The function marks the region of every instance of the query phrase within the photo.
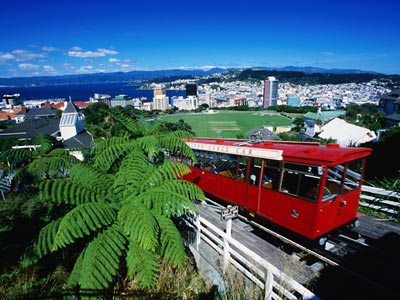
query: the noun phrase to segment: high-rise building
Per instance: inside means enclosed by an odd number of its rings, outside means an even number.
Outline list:
[[[264,83],[264,90],[263,97],[264,95],[263,102],[263,107],[266,108],[270,106],[272,106],[277,105],[278,95],[279,81],[274,77],[270,76]]]
[[[169,107],[169,98],[166,94],[166,90],[164,86],[162,85],[156,85],[154,89],[153,105],[152,108],[156,110],[160,110],[163,111],[168,109]]]
[[[154,97],[161,96],[166,96],[166,90],[164,85],[158,84],[154,87],[153,93]]]
[[[191,96],[197,96],[197,84],[186,84],[186,97]]]

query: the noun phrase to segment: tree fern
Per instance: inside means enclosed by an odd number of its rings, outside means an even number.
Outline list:
[[[129,195],[136,194],[140,188],[146,181],[152,172],[151,165],[142,150],[136,148],[128,155],[125,158],[121,164],[120,168],[116,175],[113,188],[115,194],[120,195],[124,198]]]
[[[168,217],[177,216],[181,216],[188,213],[192,213],[196,211],[196,209],[190,200],[186,197],[176,192],[169,190],[161,188],[156,188],[148,192],[145,192],[140,194],[135,197],[135,201],[140,201],[145,206],[149,209],[153,211],[157,214]],[[196,199],[204,199],[204,194],[199,190],[199,195]],[[188,185],[189,189],[193,186]]]
[[[109,174],[106,174],[97,169],[94,168],[88,165],[80,164],[82,165],[77,165],[72,167],[69,174],[69,178],[73,181],[80,184],[83,187],[89,190],[104,196],[108,194],[109,190],[113,184],[114,176]]]
[[[108,287],[117,273],[119,268],[122,255],[125,253],[127,240],[126,240],[124,235],[118,226],[114,225],[102,232],[90,242],[85,250],[81,264],[81,265],[76,266],[81,270],[78,274],[80,288],[99,289],[103,289]]]
[[[28,267],[36,263],[45,256],[51,252],[54,242],[55,237],[60,223],[61,219],[58,219],[51,222],[44,227],[43,227],[35,241],[28,247],[22,255],[20,262],[22,267]]]
[[[189,135],[185,132],[168,133],[163,126],[157,125],[152,127],[143,122],[130,119],[117,108],[114,115],[115,119],[126,127],[128,134],[123,137],[116,137],[97,142],[93,148],[94,159],[92,165],[84,163],[76,163],[68,169],[66,178],[45,180],[38,185],[42,198],[61,204],[68,204],[72,207],[59,221],[44,228],[38,237],[37,250],[41,257],[77,242],[85,243],[85,247],[75,263],[68,285],[92,289],[104,289],[113,284],[116,275],[121,268],[127,270],[128,279],[136,279],[143,288],[154,288],[160,269],[160,262],[163,258],[173,266],[182,266],[186,253],[180,235],[171,218],[192,212],[194,208],[191,199],[204,199],[204,194],[196,185],[179,179],[190,171],[188,166],[170,161],[162,156],[167,152],[177,152],[194,159],[193,151],[181,139]],[[43,169],[65,167],[49,157]]]
[[[124,126],[130,133],[133,137],[136,137],[141,136],[146,134],[146,129],[143,123],[133,119],[128,115],[125,113],[121,107],[117,107],[111,111],[111,115],[113,118],[115,120]]]
[[[101,142],[100,142],[93,147],[93,152],[96,156],[95,157],[95,166],[101,170],[106,172],[112,169],[112,166],[121,161],[126,154],[130,152],[133,148],[132,142],[126,137],[113,137],[109,139]]]
[[[37,240],[34,247],[35,247],[35,252],[39,259],[51,252],[58,229],[60,225],[61,219],[58,219],[46,225],[40,232]]]
[[[30,163],[27,170],[37,178],[53,174],[57,177],[63,177],[66,175],[66,171],[70,169],[72,165],[76,164],[80,161],[63,149],[55,149],[44,156],[38,157]]]
[[[135,241],[142,249],[147,250],[155,251],[158,243],[158,233],[159,229],[157,221],[153,214],[147,208],[140,204],[132,201],[125,205],[121,208],[118,217],[118,221],[123,229],[125,234],[129,237],[130,240]]]
[[[53,141],[55,141],[55,138],[51,138],[49,135],[41,134],[32,139],[33,145],[37,145],[40,146],[36,148],[36,152],[37,151],[42,154],[44,154],[50,151],[53,147]]]
[[[53,251],[66,246],[74,242],[78,239],[88,235],[92,232],[111,224],[115,221],[117,214],[115,210],[110,204],[100,203],[87,203],[76,207],[69,212],[62,218],[53,243],[52,251]]]
[[[68,179],[53,179],[51,180],[42,181],[39,185],[40,193],[40,198],[52,201],[59,204],[67,204],[78,205],[86,203],[105,201],[104,195],[94,192],[76,182],[74,182]]]
[[[83,271],[82,266],[85,254],[86,247],[80,254],[75,263],[73,268],[67,281],[67,287],[70,288],[75,288],[79,286],[80,282],[80,278]]]
[[[162,217],[157,218],[161,229],[160,241],[161,243],[161,254],[166,260],[168,262],[173,266],[178,267],[182,267],[186,258],[185,249],[181,237],[180,233],[177,229],[174,223],[168,218]]]
[[[157,278],[160,270],[160,263],[157,255],[153,252],[148,250],[144,250],[134,241],[130,240],[126,259],[127,263],[127,271],[128,278],[137,280],[142,288],[154,288],[157,282]]]

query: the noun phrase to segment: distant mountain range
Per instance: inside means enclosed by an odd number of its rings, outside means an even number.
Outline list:
[[[379,74],[378,72],[370,71],[366,71],[354,69],[338,69],[334,68],[332,69],[328,69],[316,67],[313,67],[309,66],[305,67],[285,66],[287,67],[277,68],[272,68],[260,67],[260,69],[267,70],[289,71],[294,72],[302,72],[308,74],[318,73],[327,74],[363,74],[367,73],[372,74]]]
[[[137,71],[123,72],[103,73],[85,74],[73,75],[51,76],[24,77],[4,78],[0,78],[0,86],[37,86],[60,85],[94,83],[121,82],[132,82],[167,77],[180,77],[201,76],[205,76],[228,71],[243,70],[243,68],[213,68],[208,70],[196,69],[188,69],[186,70],[178,69],[147,71]],[[255,67],[250,69],[257,70],[274,70],[279,71],[302,72],[306,74],[318,73],[329,74],[362,74],[367,73],[378,74],[380,73],[373,72],[350,69],[326,69],[314,67],[300,67],[288,66],[281,68]]]

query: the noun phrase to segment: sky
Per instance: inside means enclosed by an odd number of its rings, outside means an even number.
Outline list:
[[[184,69],[222,67],[246,68],[251,67],[282,67],[287,66],[354,69],[400,75],[400,24],[398,20],[400,1],[396,0],[346,0],[301,0],[272,1],[268,0],[188,0],[184,1],[114,0],[110,1],[96,0],[53,0],[49,1],[33,0],[2,0],[0,24],[0,77],[45,76],[141,70]]]

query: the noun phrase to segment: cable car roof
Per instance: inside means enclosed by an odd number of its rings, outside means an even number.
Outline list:
[[[185,141],[193,150],[202,150],[230,154],[234,154],[268,159],[285,160],[316,164],[321,163],[332,163],[336,164],[352,160],[369,156],[371,153],[372,149],[364,147],[342,147],[337,144],[328,144],[326,147],[317,143],[295,142],[269,141],[263,141],[252,143],[246,140],[230,139],[193,138]]]

